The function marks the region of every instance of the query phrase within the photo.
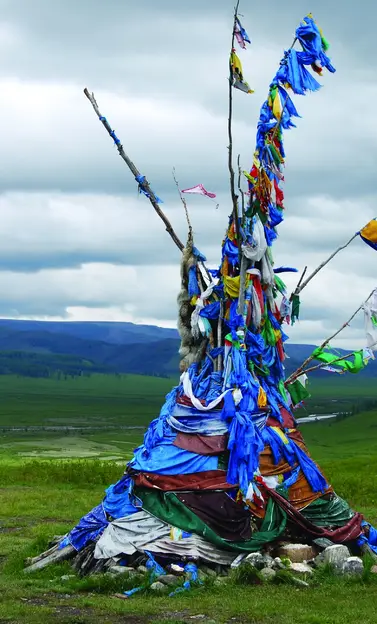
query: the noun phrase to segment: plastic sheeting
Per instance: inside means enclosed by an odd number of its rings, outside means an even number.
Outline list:
[[[268,502],[265,516],[260,530],[254,533],[249,541],[231,542],[223,539],[180,501],[174,493],[137,488],[137,493],[143,502],[143,508],[170,524],[188,532],[200,535],[209,542],[220,548],[227,550],[250,552],[254,552],[261,549],[264,545],[277,539],[285,531],[287,515],[271,498]]]
[[[357,543],[360,547],[364,544],[368,545],[371,550],[377,555],[377,530],[369,523],[364,521],[362,524],[362,527],[369,527],[369,531],[368,536],[363,532],[358,539]]]
[[[131,555],[140,550],[148,550],[147,545],[156,540],[163,537],[167,537],[170,533],[170,529],[169,525],[145,511],[139,511],[138,513],[122,518],[116,520],[109,524],[96,544],[94,555],[96,559],[105,559],[114,557],[120,554]]]
[[[152,448],[148,455],[144,450],[143,445],[134,451],[134,457],[129,464],[132,469],[143,472],[158,473],[163,475],[184,474],[213,470],[218,469],[218,457],[214,456],[203,456],[178,448],[169,441],[168,442],[162,441]]]
[[[140,550],[162,555],[169,555],[179,557],[189,557],[223,565],[230,565],[234,559],[235,555],[217,548],[198,535],[191,535],[182,539],[176,540],[170,539],[171,527],[167,524],[142,510],[131,517],[121,518],[109,524],[96,544],[94,556],[98,559],[105,559],[122,555],[130,555]]]
[[[346,501],[334,493],[329,499],[323,498],[316,500],[304,509],[300,510],[303,516],[314,524],[318,526],[326,527],[335,526],[339,527],[343,526],[352,519],[354,513]]]
[[[182,557],[189,557],[223,565],[230,565],[235,558],[235,554],[218,548],[201,537],[195,534],[178,541],[173,541],[168,538],[161,538],[148,545],[148,550],[156,555],[161,554]]]
[[[94,508],[87,514],[81,518],[79,522],[69,534],[67,538],[70,544],[77,550],[81,550],[85,545],[91,541],[95,541],[97,538],[108,525],[108,523],[102,503]]]
[[[133,486],[133,483],[130,477],[125,475],[115,484],[108,487],[106,491],[106,495],[102,505],[104,509],[111,517],[115,519],[133,514],[141,510],[133,504],[132,499],[131,490]]]

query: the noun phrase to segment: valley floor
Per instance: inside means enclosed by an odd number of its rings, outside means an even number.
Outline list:
[[[107,430],[65,434],[50,432],[2,432],[0,460],[0,622],[6,624],[39,623],[83,624],[97,622],[113,624],[128,623],[175,624],[179,622],[278,624],[343,624],[353,621],[368,624],[377,622],[377,578],[367,573],[361,579],[351,580],[338,579],[329,574],[314,580],[309,588],[298,589],[289,585],[230,585],[222,588],[206,587],[173,598],[139,595],[123,602],[113,595],[128,588],[125,580],[101,576],[83,579],[73,576],[69,564],[52,567],[29,576],[23,573],[24,558],[38,554],[46,548],[50,537],[66,533],[78,519],[102,499],[105,488],[120,477],[125,463],[142,439],[142,430]],[[377,524],[377,412],[372,410],[337,421],[308,424],[303,427],[303,432],[314,459],[318,460],[335,489],[372,522]],[[59,400],[40,392],[38,402],[44,405],[43,421],[58,408]],[[27,414],[27,400],[9,399],[10,389],[6,399],[9,413]],[[76,395],[69,404],[71,411],[80,415],[83,423],[88,425],[87,406],[82,410]],[[112,424],[116,423],[116,412],[121,411],[121,403],[106,397]],[[157,399],[158,389],[150,393],[150,410]],[[130,398],[124,401],[126,410],[122,424],[126,422]],[[35,408],[32,424],[41,424]],[[27,426],[27,416],[22,416],[22,424]],[[18,424],[15,416],[6,421]],[[136,411],[141,414],[140,405]]]

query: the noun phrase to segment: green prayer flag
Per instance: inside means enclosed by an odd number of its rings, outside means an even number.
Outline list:
[[[277,275],[275,275],[275,281],[276,287],[282,295],[283,294],[286,292],[286,286],[282,279]]]
[[[295,321],[299,319],[300,304],[300,300],[299,295],[293,294],[291,299],[292,303],[291,322],[293,326],[295,322]]]
[[[297,405],[307,398],[311,396],[303,384],[297,379],[291,383],[287,384],[287,389],[291,397],[293,405]]]
[[[344,359],[339,359],[341,356],[325,351],[319,347],[313,351],[313,358],[328,365],[333,365],[342,369],[347,372],[355,374],[359,372],[366,367],[366,363],[364,357],[363,350],[356,351],[349,356],[354,358],[352,363],[350,360]]]

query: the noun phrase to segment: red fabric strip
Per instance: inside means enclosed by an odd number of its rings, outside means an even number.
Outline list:
[[[206,436],[198,434],[189,434],[178,432],[173,444],[182,449],[205,456],[217,455],[227,449],[227,435]]]
[[[135,475],[131,475],[136,485],[143,487],[155,488],[164,491],[200,490],[227,490],[234,489],[237,487],[226,482],[226,472],[221,470],[215,470],[213,471],[207,471],[184,475],[161,475],[150,473],[139,473]]]
[[[291,503],[281,496],[274,490],[268,489],[269,494],[287,514],[288,518],[295,524],[299,526],[305,531],[317,537],[325,537],[336,543],[345,543],[357,539],[361,532],[361,522],[364,520],[362,514],[356,513],[346,525],[332,530],[317,526],[313,524],[302,515],[298,510],[293,507]]]

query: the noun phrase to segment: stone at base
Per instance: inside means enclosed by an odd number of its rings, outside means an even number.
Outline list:
[[[247,556],[242,563],[246,562],[254,567],[258,570],[262,570],[265,566],[265,560],[264,556],[260,553],[256,552],[257,553],[252,553],[248,555]]]
[[[166,589],[166,585],[158,581],[156,581],[150,585],[150,589],[153,591],[163,591]]]
[[[282,561],[280,557],[276,557],[273,561],[273,569],[278,570],[282,570],[286,569],[286,566]]]
[[[313,570],[308,564],[304,563],[299,563],[293,562],[290,567],[289,570],[293,572],[297,575],[297,574],[302,575],[309,575],[309,576],[313,575]]]
[[[326,538],[317,538],[313,540],[313,544],[321,551],[333,545],[334,545],[332,541]]]
[[[311,546],[303,544],[286,544],[278,549],[277,555],[282,558],[286,558],[290,559],[294,563],[300,563],[314,558],[316,554],[314,550]]]
[[[185,573],[184,567],[178,564],[169,564],[166,569],[171,573],[177,576],[183,576]]]
[[[377,574],[377,565],[373,565],[370,571],[373,574]]]
[[[362,575],[364,571],[363,561],[358,557],[349,557],[344,564],[342,571],[345,575],[351,575],[353,576]]]
[[[117,575],[126,574],[130,575],[135,574],[135,572],[134,568],[130,567],[122,566],[113,566],[108,569],[109,573]]]
[[[336,569],[340,571],[342,570],[345,563],[350,556],[349,549],[344,545],[334,545],[325,549],[323,553],[323,562],[332,566]]]
[[[260,571],[260,574],[264,580],[269,581],[274,579],[276,575],[276,573],[272,568],[268,567],[264,568]]]
[[[179,580],[176,575],[170,574],[165,574],[167,575],[162,575],[158,577],[157,582],[160,582],[168,586],[176,585]]]

